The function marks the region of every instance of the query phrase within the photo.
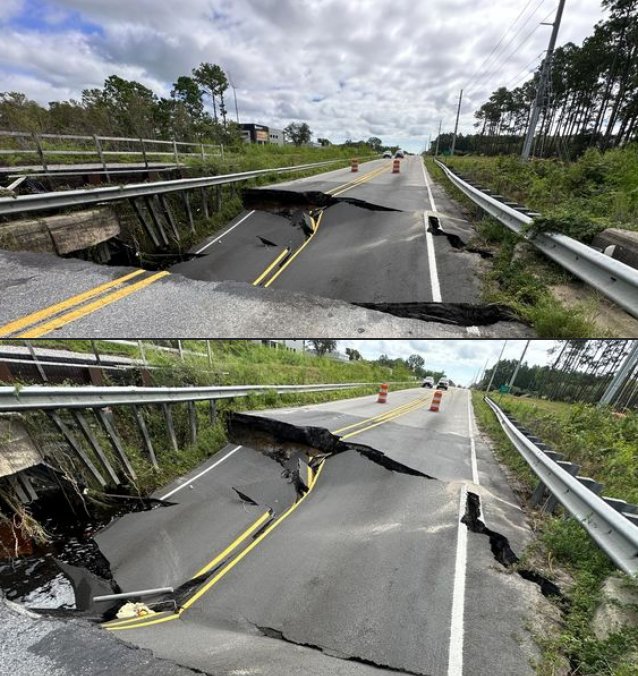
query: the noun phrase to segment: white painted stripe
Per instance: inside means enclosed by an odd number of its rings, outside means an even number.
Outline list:
[[[203,247],[196,252],[197,255],[202,252],[206,249],[214,244],[219,241],[234,229],[245,221],[255,213],[254,209],[223,233],[219,236],[208,243]]]
[[[479,478],[478,473],[476,452],[474,430],[474,416],[471,401],[471,393],[468,389],[468,424],[470,443],[471,466],[472,472],[472,482],[479,486]]]
[[[173,495],[177,492],[185,487],[193,484],[197,480],[204,475],[216,467],[227,459],[231,456],[237,451],[241,448],[241,446],[237,446],[222,458],[201,472],[191,479],[186,481],[168,493],[160,497],[161,500],[164,500]]]
[[[435,253],[433,236],[429,230],[429,228],[427,212],[424,212],[424,222],[429,271],[430,273],[430,282],[432,293],[432,298],[433,302],[442,302],[441,292],[436,259]]]
[[[432,211],[437,211],[437,210],[431,189],[430,183],[427,170],[423,161],[421,164],[422,168],[429,199]]]
[[[463,676],[464,625],[464,616],[467,556],[467,526],[461,520],[465,514],[467,499],[467,486],[464,484],[460,492],[456,560],[455,565],[450,636],[448,668],[447,676]]]
[[[434,246],[434,240],[431,233],[429,232],[427,212],[424,215],[426,243],[428,258],[428,265],[430,273],[430,281],[431,285],[433,302],[442,302],[440,286]],[[436,211],[436,207],[431,190],[426,168],[424,162],[420,162],[427,190],[432,211]]]
[[[465,328],[468,335],[479,337],[481,336],[481,333],[479,327],[475,326],[469,326]]]

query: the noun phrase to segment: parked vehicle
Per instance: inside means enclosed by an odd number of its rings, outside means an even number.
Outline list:
[[[392,153],[389,151],[385,151],[382,156],[384,158],[392,158]]]
[[[449,386],[449,379],[445,378],[441,378],[443,379],[440,379],[437,385],[437,389],[446,390],[448,390]]]
[[[422,383],[422,387],[433,388],[434,384],[434,382],[433,377],[429,376],[425,378],[424,378]]]
[[[405,156],[403,151],[401,150],[397,150],[394,156],[396,158],[398,158],[403,159]]]

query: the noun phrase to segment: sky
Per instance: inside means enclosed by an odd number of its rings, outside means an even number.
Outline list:
[[[101,86],[110,74],[140,81],[160,95],[168,96],[172,82],[203,61],[218,63],[230,74],[237,92],[241,120],[281,128],[293,121],[307,121],[316,137],[326,137],[337,143],[377,136],[387,145],[399,145],[415,153],[423,150],[430,135],[435,136],[442,118],[444,131],[453,129],[460,88],[465,90],[459,131],[473,132],[473,113],[499,85],[520,85],[539,63],[552,29],[539,23],[553,20],[558,0],[365,0],[131,0],[0,0],[0,91],[20,91],[41,103],[80,97],[82,89]],[[581,43],[603,16],[599,0],[567,0],[558,43]]]
[[[344,353],[346,348],[358,349],[364,359],[376,360],[382,353],[391,358],[407,359],[411,354],[418,354],[424,358],[425,364],[424,368],[436,371],[442,371],[457,384],[468,386],[484,370],[486,361],[488,368],[495,364],[505,341],[501,340],[338,340],[338,350]],[[532,340],[523,361],[530,365],[543,365],[553,361],[547,352],[557,345],[559,341],[543,340]],[[508,340],[502,359],[519,359],[527,342],[523,340]]]

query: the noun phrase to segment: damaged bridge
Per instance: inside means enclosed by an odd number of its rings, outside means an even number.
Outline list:
[[[391,392],[386,407],[367,397],[298,408],[232,415],[228,423],[229,445],[201,467],[154,494],[155,508],[124,515],[96,534],[94,541],[106,568],[84,575],[80,566],[68,571],[77,589],[95,588],[85,599],[82,615],[98,623],[113,641],[136,646],[166,663],[207,673],[442,674],[484,673],[532,674],[535,653],[526,622],[546,600],[542,594],[561,593],[538,578],[518,571],[517,560],[531,537],[525,518],[488,448],[477,438],[468,391],[450,388],[438,413],[429,410],[432,392],[420,389]],[[117,615],[125,601],[143,601],[152,614],[136,617]],[[105,594],[105,581],[113,592],[125,592],[126,597],[98,605],[92,598]],[[136,590],[157,590],[154,596],[137,596]]]

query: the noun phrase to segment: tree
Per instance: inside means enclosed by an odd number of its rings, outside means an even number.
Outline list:
[[[228,79],[222,68],[218,65],[204,62],[197,68],[192,70],[194,78],[199,85],[205,89],[210,96],[212,101],[214,114],[214,122],[218,123],[218,106],[225,126],[227,113],[224,100],[224,92],[228,89],[229,83]]]
[[[425,362],[423,358],[420,355],[414,354],[407,359],[407,364],[410,369],[415,372],[419,371],[424,366]]]
[[[318,138],[317,141],[322,147],[324,147],[332,145],[331,141],[329,139],[325,138]]]
[[[307,123],[298,123],[291,123],[284,129],[284,133],[287,138],[293,142],[296,147],[310,142],[312,135],[312,133]]]
[[[366,144],[372,148],[375,152],[380,152],[382,148],[382,140],[377,137],[371,137],[367,140]]]
[[[350,361],[358,361],[362,359],[362,356],[358,350],[350,348],[346,348],[345,352],[347,356],[348,356]]]
[[[321,356],[325,355],[326,353],[333,352],[336,348],[337,344],[337,340],[325,340],[311,339],[310,342],[318,355]]]

